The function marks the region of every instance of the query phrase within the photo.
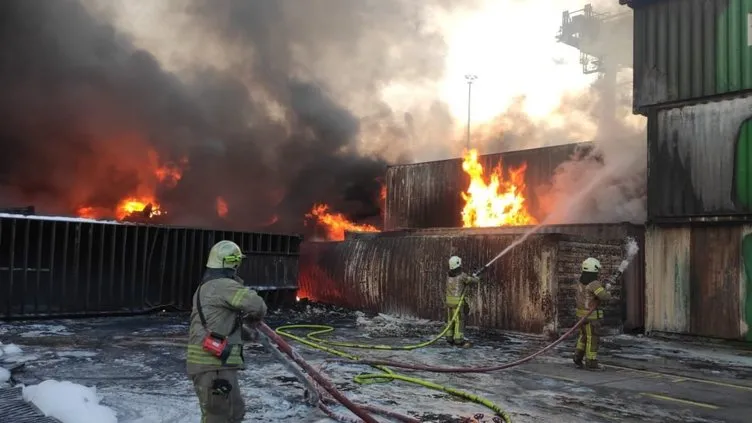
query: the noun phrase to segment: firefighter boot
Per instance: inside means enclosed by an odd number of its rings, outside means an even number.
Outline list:
[[[586,360],[586,366],[585,366],[587,370],[596,371],[601,371],[605,370],[603,366],[596,360]]]
[[[583,359],[585,354],[585,350],[576,350],[573,357],[573,361],[575,365],[579,368],[583,368],[584,366]]]
[[[458,343],[458,347],[459,346],[463,348],[470,348],[472,347],[472,343],[468,340],[464,340]]]

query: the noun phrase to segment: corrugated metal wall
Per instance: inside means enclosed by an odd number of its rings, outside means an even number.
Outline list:
[[[750,339],[749,327],[752,322],[751,305],[748,292],[752,289],[744,262],[752,252],[743,251],[743,243],[748,242],[752,227],[739,224],[726,224],[709,226],[689,225],[670,227],[650,226],[646,234],[646,265],[647,301],[646,330],[696,335],[729,339]]]
[[[480,229],[434,229],[350,235],[343,242],[305,243],[301,249],[300,276],[300,296],[338,305],[381,312],[403,314],[439,320],[444,319],[443,294],[447,257],[452,254],[462,255],[466,269],[479,268],[517,238],[524,228],[484,228]],[[491,282],[483,285],[472,299],[471,323],[484,327],[540,332],[543,326],[556,315],[557,304],[567,300],[556,296],[558,288],[571,285],[571,267],[577,268],[587,250],[591,254],[620,251],[626,233],[633,231],[640,234],[639,228],[620,225],[610,228],[605,225],[573,225],[559,228],[559,233],[535,234],[493,265],[484,278]],[[641,297],[640,293],[629,294],[629,284],[642,287],[641,275],[640,254],[623,279],[625,285],[620,290],[622,298],[632,295]],[[588,243],[575,258],[566,259],[559,251]],[[625,323],[623,303],[615,304],[619,327]],[[642,309],[632,318],[631,327],[642,326]],[[568,323],[568,309],[561,314],[564,323]],[[573,237],[567,233],[592,235]],[[560,246],[565,242],[574,243],[567,247]]]
[[[627,223],[619,224],[580,224],[544,226],[538,229],[537,234],[561,234],[582,237],[594,243],[608,243],[613,242],[624,243],[628,237],[634,238],[639,247],[639,251],[623,275],[623,285],[621,294],[624,300],[620,303],[623,308],[621,312],[622,324],[625,331],[634,331],[643,329],[645,325],[645,231],[644,226]],[[416,235],[445,234],[478,234],[495,235],[499,234],[519,236],[527,232],[530,227],[520,226],[518,227],[484,228],[467,228],[451,230],[445,229],[417,229],[400,231],[400,233],[411,233]],[[493,255],[480,260],[490,260]],[[347,237],[351,236],[348,232]]]
[[[301,237],[285,235],[233,232],[128,224],[118,224],[72,219],[66,220],[4,215],[0,217],[0,317],[13,318],[90,314],[136,313],[160,306],[170,306],[180,309],[189,309],[192,295],[203,273],[206,257],[212,245],[222,239],[229,239],[239,244],[249,256],[238,271],[246,284],[265,291],[295,290],[297,286],[297,266]]]
[[[646,107],[730,93],[752,90],[752,0],[665,0],[646,2],[634,2],[634,108],[644,113]]]
[[[404,228],[437,228],[462,227],[461,212],[464,203],[460,194],[468,187],[469,179],[462,169],[462,159],[440,161],[388,167],[386,178],[387,193],[385,217],[385,231]],[[488,173],[501,159],[504,169],[527,163],[527,168],[525,176],[527,205],[532,214],[540,219],[538,211],[539,203],[536,194],[536,189],[549,183],[557,166],[567,161],[578,147],[582,149],[591,147],[591,143],[579,143],[480,156],[479,161]]]
[[[655,220],[704,216],[739,216],[752,214],[752,188],[750,172],[752,161],[750,150],[749,119],[752,119],[752,95],[744,98],[695,105],[671,109],[659,110],[650,115],[648,127],[649,148],[648,199],[648,215],[650,220]]]

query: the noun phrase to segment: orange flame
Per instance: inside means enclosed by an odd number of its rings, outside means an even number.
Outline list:
[[[305,214],[307,218],[314,219],[326,229],[328,240],[340,241],[345,239],[345,231],[360,232],[381,232],[376,227],[366,224],[357,224],[350,221],[343,215],[339,213],[330,213],[328,204],[315,204],[309,214]]]
[[[462,168],[470,177],[470,183],[466,192],[461,193],[465,205],[462,212],[463,227],[489,227],[527,225],[537,223],[536,219],[530,215],[526,208],[524,194],[525,188],[524,177],[526,169],[526,164],[522,164],[519,168],[508,168],[509,177],[506,181],[503,177],[501,162],[494,168],[490,177],[490,182],[486,182],[482,165],[478,161],[478,151],[473,149],[464,154]]]
[[[227,214],[229,210],[226,201],[220,196],[219,195],[216,199],[216,209],[218,216],[224,218]]]
[[[149,197],[135,198],[131,197],[121,200],[117,207],[116,216],[118,220],[122,220],[132,214],[137,213],[145,213],[144,217],[150,218],[156,216],[162,215],[163,213],[159,206],[153,198]]]
[[[170,188],[174,188],[183,176],[183,172],[188,163],[188,159],[184,157],[177,162],[166,162],[160,165],[160,158],[154,150],[149,150],[143,163],[144,168],[152,170],[145,171],[146,176],[142,178],[141,182],[135,191],[120,200],[114,209],[84,205],[80,206],[77,210],[77,215],[81,217],[97,219],[114,217],[118,220],[123,220],[132,215],[141,213],[141,217],[149,218],[166,214],[156,200],[155,195],[158,184]]]

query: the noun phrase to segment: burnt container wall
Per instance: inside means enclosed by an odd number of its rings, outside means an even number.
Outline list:
[[[748,330],[752,324],[752,278],[748,269],[752,269],[752,225],[734,223],[717,225],[688,224],[665,226],[650,226],[646,232],[647,282],[646,296],[647,302],[646,331],[685,334],[717,338],[752,341],[752,333]]]
[[[446,319],[443,301],[446,275],[446,259],[452,254],[460,254],[467,269],[477,269],[520,236],[513,233],[504,233],[502,229],[455,230],[406,231],[352,236],[341,242],[304,243],[301,252],[299,296],[345,307],[408,315],[439,320]],[[536,234],[496,262],[483,277],[484,283],[472,292],[470,324],[482,327],[525,331],[539,333],[546,324],[556,324],[557,308],[565,306],[564,319],[574,308],[573,298],[563,300],[558,294],[559,285],[571,289],[572,269],[562,267],[564,281],[559,284],[559,266],[578,266],[593,250],[577,250],[571,245],[560,243],[571,239],[559,234]],[[581,241],[582,237],[571,237],[572,242],[583,242],[597,250],[620,255],[623,249],[621,240],[608,243],[593,240]],[[607,313],[616,321],[623,321],[623,310],[619,301]],[[568,256],[564,262],[556,261],[562,247]]]
[[[752,95],[741,98],[661,110],[651,113],[648,125],[649,162],[648,181],[648,219],[656,223],[668,220],[684,220],[701,217],[749,218],[752,214]]]
[[[449,228],[462,226],[461,213],[464,203],[460,194],[468,188],[469,178],[462,169],[462,158],[442,161],[392,166],[388,168],[386,177],[387,193],[385,217],[385,231],[406,228]],[[528,168],[525,173],[527,208],[539,220],[539,203],[536,193],[539,187],[546,186],[550,181],[557,167],[570,159],[577,149],[586,149],[591,147],[591,143],[578,143],[480,156],[479,161],[488,175],[501,160],[506,177],[506,169],[526,163]]]
[[[732,95],[752,89],[752,27],[749,16],[752,12],[752,4],[746,0],[664,0],[660,1],[633,1],[634,17],[634,105],[636,110],[644,113],[648,107],[673,103],[692,101],[715,96]]]
[[[446,261],[451,254],[459,254],[463,259],[463,266],[470,270],[482,266],[485,257],[491,257],[512,243],[516,237],[507,235],[464,235],[458,234],[422,236],[393,233],[358,235],[341,242],[307,243],[302,247],[300,268],[301,274],[299,295],[317,301],[351,308],[438,320],[446,319],[444,302],[446,278]],[[553,322],[555,310],[555,295],[551,287],[556,245],[555,235],[534,236],[496,262],[483,277],[484,283],[470,291],[470,324],[488,328],[498,328],[540,333],[546,324]]]
[[[626,223],[620,224],[579,224],[543,226],[537,230],[537,234],[560,234],[585,238],[594,245],[603,243],[608,244],[616,243],[620,245],[624,257],[626,242],[629,238],[634,239],[639,249],[637,253],[625,271],[620,281],[620,292],[621,300],[617,303],[621,308],[620,313],[612,312],[612,316],[620,316],[624,332],[642,331],[645,327],[645,226]],[[414,235],[449,234],[480,234],[493,235],[500,234],[521,236],[531,228],[520,226],[518,227],[488,228],[467,228],[450,230],[446,229],[416,229],[401,231],[401,233],[409,233]],[[586,250],[581,252],[580,262],[588,257]],[[496,254],[481,258],[487,262]],[[356,235],[345,234],[347,238]]]
[[[5,216],[0,218],[0,313],[4,318],[90,314],[133,313],[160,307],[169,307],[186,310],[190,308],[192,295],[203,273],[208,251],[216,241],[228,239],[238,243],[248,256],[239,271],[246,284],[261,290],[295,290],[300,239],[296,236],[231,232],[143,225],[119,224],[74,220],[58,220]]]
[[[608,243],[582,239],[560,240],[558,251],[556,267],[556,278],[558,286],[558,317],[557,324],[559,331],[572,327],[579,320],[576,316],[576,294],[583,258],[594,257],[601,262],[604,274],[611,274],[616,271],[624,256],[624,249],[622,244],[615,242]],[[624,329],[623,309],[624,297],[624,279],[620,279],[615,282],[611,292],[613,298],[599,308],[604,311],[603,329],[610,333],[621,333]]]

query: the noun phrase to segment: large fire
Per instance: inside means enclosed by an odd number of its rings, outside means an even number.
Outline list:
[[[143,164],[148,168],[153,169],[148,173],[153,176],[147,181],[142,180],[136,191],[120,199],[114,208],[94,207],[87,205],[80,206],[77,210],[78,216],[92,219],[113,218],[124,220],[133,217],[140,219],[148,219],[166,214],[156,199],[156,193],[158,184],[167,188],[174,188],[182,177],[184,169],[188,166],[187,158],[183,158],[176,163],[172,162],[160,163],[160,159],[155,151],[149,151],[147,160]]]
[[[340,241],[345,239],[345,231],[360,232],[381,232],[376,227],[366,224],[357,224],[348,220],[345,216],[339,213],[330,212],[327,204],[315,204],[310,213],[306,214],[307,218],[316,220],[327,232],[327,240]]]
[[[510,226],[537,224],[536,220],[526,209],[524,196],[525,186],[524,180],[526,168],[526,163],[517,168],[509,168],[507,172],[509,177],[504,180],[501,161],[492,171],[489,182],[485,180],[483,167],[478,161],[478,151],[473,149],[464,154],[462,168],[470,177],[470,183],[466,192],[460,193],[466,204],[462,211],[463,227],[487,227]]]

